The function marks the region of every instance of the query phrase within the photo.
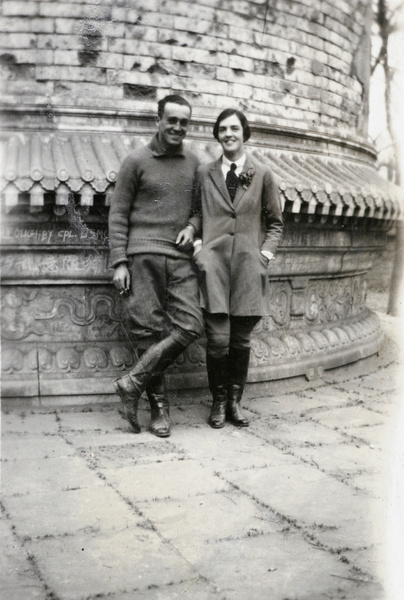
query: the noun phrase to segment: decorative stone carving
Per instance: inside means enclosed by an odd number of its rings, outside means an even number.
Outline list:
[[[364,303],[366,296],[366,284],[362,276],[358,276],[351,278],[324,280],[310,283],[307,288],[306,295],[306,311],[305,315],[308,321],[319,323],[325,323],[349,317],[354,314],[359,314],[364,308]]]
[[[129,341],[126,337],[122,314],[122,300],[111,284],[92,285],[69,285],[15,286],[5,289],[2,297],[3,375],[6,394],[14,395],[13,389],[19,390],[21,378],[28,378],[35,390],[56,379],[58,383],[55,389],[59,393],[76,393],[84,377],[90,380],[92,393],[112,392],[110,382],[133,365],[134,355]],[[290,376],[303,373],[311,379],[320,375],[323,369],[345,362],[344,351],[349,356],[365,355],[374,350],[381,339],[379,324],[365,306],[366,285],[364,272],[323,278],[304,276],[270,280],[268,303],[268,315],[260,321],[253,334],[250,379],[254,380]],[[170,370],[168,380],[172,379],[175,385],[203,385],[205,381],[205,349],[203,340],[198,340],[180,356]],[[281,273],[285,269],[281,249],[277,267]],[[325,260],[319,252],[316,260]]]

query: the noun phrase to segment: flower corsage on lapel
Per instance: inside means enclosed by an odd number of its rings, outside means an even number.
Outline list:
[[[239,176],[239,181],[243,188],[243,189],[247,189],[248,187],[251,183],[254,172],[254,168],[250,168],[245,172],[241,172]]]

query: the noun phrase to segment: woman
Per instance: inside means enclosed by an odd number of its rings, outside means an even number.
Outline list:
[[[214,429],[223,427],[226,419],[237,426],[246,427],[249,423],[241,411],[240,404],[248,372],[251,331],[265,313],[265,299],[268,283],[268,266],[272,260],[281,237],[283,226],[281,206],[278,189],[270,169],[262,163],[256,161],[245,152],[244,143],[250,138],[250,128],[244,114],[238,110],[226,109],[219,116],[214,126],[213,134],[223,148],[223,155],[216,161],[201,166],[198,170],[195,213],[190,220],[202,242],[195,245],[195,261],[200,272],[201,300],[204,316],[207,341],[207,369],[209,385],[213,398],[209,423]]]

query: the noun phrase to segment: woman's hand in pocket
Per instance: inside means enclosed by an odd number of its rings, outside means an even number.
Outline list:
[[[202,247],[202,240],[198,239],[194,241],[194,248],[193,257],[195,258],[200,251],[201,251]]]
[[[261,255],[265,257],[265,258],[268,262],[268,265],[273,259],[274,261],[275,257],[273,253],[269,251],[261,250]]]

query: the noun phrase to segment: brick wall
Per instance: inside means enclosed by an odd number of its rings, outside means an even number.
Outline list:
[[[0,61],[5,103],[41,104],[155,111],[155,100],[171,92],[183,92],[193,103],[197,115],[213,118],[222,108],[232,105],[244,109],[252,120],[283,126],[293,126],[348,135],[366,133],[370,7],[370,0],[279,0],[275,2],[255,0],[103,0],[92,3],[87,0],[3,0]]]

